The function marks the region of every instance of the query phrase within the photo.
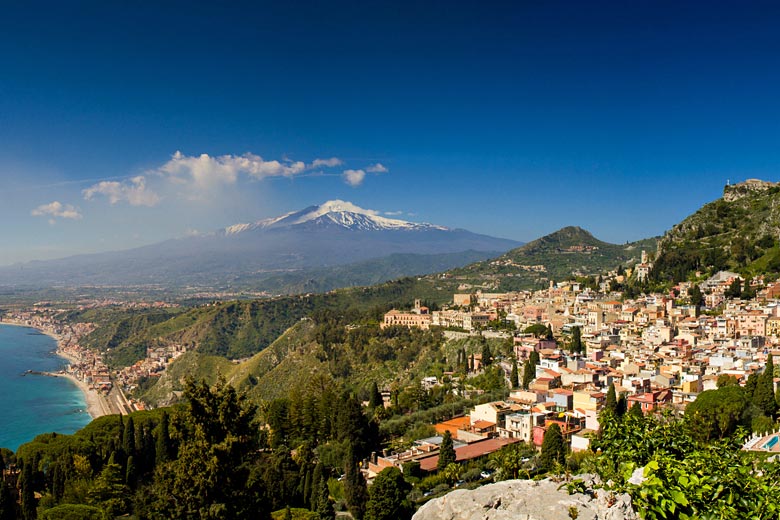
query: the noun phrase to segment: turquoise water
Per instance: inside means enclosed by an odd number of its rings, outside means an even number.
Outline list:
[[[772,437],[769,441],[764,444],[763,448],[769,450],[770,450],[778,443],[779,439],[780,438],[776,435],[777,436]]]
[[[91,419],[87,412],[84,396],[72,382],[64,378],[30,375],[23,375],[27,370],[44,371],[56,371],[66,366],[67,362],[53,353],[56,348],[56,341],[32,328],[0,325],[0,422],[0,446],[16,450],[18,446],[33,439],[36,435],[47,432],[72,433],[89,423]]]

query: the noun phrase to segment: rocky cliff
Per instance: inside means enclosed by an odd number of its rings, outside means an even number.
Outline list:
[[[474,490],[456,490],[442,497],[432,500],[419,509],[412,520],[569,520],[573,518],[580,520],[636,520],[640,517],[633,511],[629,495],[618,495],[602,490],[592,490],[585,494],[579,493],[569,495],[565,488],[559,490],[560,483],[547,480],[540,481],[520,480],[505,481],[487,485]]]

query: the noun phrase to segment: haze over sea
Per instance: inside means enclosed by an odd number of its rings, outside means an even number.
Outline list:
[[[32,328],[0,325],[0,410],[4,410],[0,425],[0,446],[15,450],[22,444],[31,440],[38,434],[54,431],[69,434],[76,431],[91,421],[83,394],[73,383],[64,378],[35,375],[23,375],[27,370],[42,371],[56,371],[65,367],[67,362],[54,354],[56,343],[54,339]]]

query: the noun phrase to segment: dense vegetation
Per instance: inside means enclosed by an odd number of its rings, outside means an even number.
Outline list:
[[[719,199],[706,205],[667,232],[659,244],[659,256],[655,263],[652,275],[656,280],[675,282],[688,279],[697,271],[707,274],[712,274],[720,270],[732,270],[747,276],[767,274],[775,278],[780,274],[780,246],[776,239],[780,230],[780,187],[774,187],[763,191],[747,192],[734,200]]]

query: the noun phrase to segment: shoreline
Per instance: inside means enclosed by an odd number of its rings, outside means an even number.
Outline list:
[[[112,414],[107,398],[97,391],[89,387],[88,384],[77,378],[68,371],[71,365],[79,363],[81,360],[77,358],[63,349],[63,340],[61,336],[55,333],[22,323],[4,320],[1,320],[0,325],[5,325],[30,328],[39,332],[55,340],[56,344],[56,348],[53,353],[68,362],[68,368],[61,372],[49,372],[46,374],[57,377],[62,377],[71,381],[82,393],[87,408],[87,412],[93,420],[104,415],[108,415]]]

